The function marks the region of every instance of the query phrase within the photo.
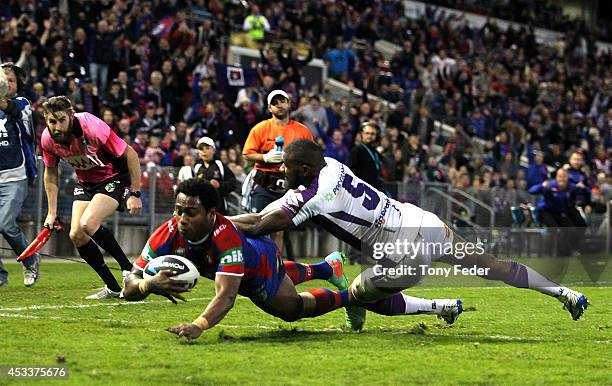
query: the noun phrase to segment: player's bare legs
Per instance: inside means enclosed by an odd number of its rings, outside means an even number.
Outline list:
[[[588,305],[588,300],[585,295],[554,282],[544,276],[531,268],[520,263],[508,260],[500,260],[489,254],[467,254],[461,259],[454,256],[444,256],[439,260],[451,265],[457,265],[468,268],[477,267],[487,269],[485,274],[478,275],[485,279],[502,281],[507,284],[519,288],[529,288],[559,299],[569,311],[573,319],[577,320],[581,317]],[[465,246],[466,241],[455,233],[453,240],[454,244],[463,243]]]
[[[90,237],[86,233],[81,230],[80,224],[81,218],[83,214],[87,207],[91,203],[88,201],[74,201],[72,206],[71,219],[71,226],[69,236],[77,248],[78,248],[86,244],[90,241]]]
[[[96,272],[106,285],[104,289],[106,293],[118,296],[121,288],[109,268],[105,263],[101,251],[86,230],[92,229],[94,226],[100,227],[101,220],[99,216],[111,213],[117,208],[117,202],[113,199],[107,196],[102,199],[95,200],[99,197],[104,195],[97,194],[92,201],[74,201],[72,209],[70,236],[80,255]],[[97,204],[98,209],[93,205]]]
[[[273,299],[266,304],[258,305],[258,306],[267,313],[289,322],[295,321],[299,319],[305,304],[302,299],[298,294],[293,283],[289,277],[285,275]]]
[[[93,198],[90,204],[86,209],[82,216],[79,224],[82,231],[94,240],[97,244],[111,255],[119,264],[124,273],[129,272],[132,266],[129,260],[110,231],[101,225],[102,221],[112,215],[118,207],[118,203],[114,198],[98,193]]]

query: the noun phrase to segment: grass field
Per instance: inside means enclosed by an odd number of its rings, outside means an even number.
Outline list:
[[[165,385],[246,384],[273,385],[302,384],[340,385],[345,384],[612,384],[612,291],[610,287],[595,287],[576,282],[575,288],[586,293],[592,304],[580,321],[574,322],[558,301],[532,291],[489,285],[479,279],[471,286],[442,287],[433,280],[408,292],[414,296],[431,297],[460,297],[468,309],[452,327],[430,316],[383,317],[369,313],[365,331],[359,334],[343,331],[343,311],[337,311],[319,318],[287,323],[264,314],[244,298],[238,298],[235,307],[221,323],[191,344],[177,340],[163,329],[181,322],[191,322],[203,309],[214,292],[212,282],[203,279],[188,297],[190,302],[174,305],[162,297],[150,296],[145,302],[131,303],[115,300],[88,302],[81,299],[101,285],[94,272],[84,265],[71,263],[50,263],[42,265],[42,278],[34,288],[23,288],[20,264],[5,264],[10,273],[10,285],[0,289],[0,365],[68,366],[68,380],[17,380],[0,377],[0,384],[122,385],[137,384]],[[327,283],[313,281],[298,288],[310,288]],[[350,266],[351,274],[356,274],[358,267]]]

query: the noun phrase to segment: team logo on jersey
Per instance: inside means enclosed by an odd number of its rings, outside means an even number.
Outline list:
[[[328,193],[324,195],[324,199],[329,202],[333,201],[335,197],[334,194],[330,192],[331,193]]]
[[[111,192],[115,191],[116,187],[115,183],[108,183],[105,187],[104,189],[109,193],[113,193]]]

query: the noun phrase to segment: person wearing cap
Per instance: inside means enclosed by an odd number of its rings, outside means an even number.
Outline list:
[[[19,256],[27,247],[29,243],[16,221],[26,197],[28,180],[32,181],[37,175],[34,147],[34,127],[30,102],[25,98],[17,96],[23,88],[26,75],[21,68],[12,63],[5,63],[0,66],[0,74],[4,85],[0,99],[0,208],[0,232],[14,251],[15,255]],[[40,257],[37,253],[22,261],[24,268],[24,285],[29,287],[35,284],[39,277],[39,267]],[[0,262],[0,287],[8,284],[8,273]]]
[[[271,118],[260,122],[251,129],[243,148],[243,156],[247,161],[254,162],[255,174],[253,178],[255,183],[251,191],[250,206],[249,210],[254,213],[258,213],[272,202],[283,196],[285,190],[285,174],[280,170],[282,163],[282,152],[275,150],[275,142],[278,137],[282,137],[284,146],[298,139],[314,140],[310,130],[302,124],[290,118],[290,103],[289,96],[285,91],[278,89],[271,91],[267,97],[268,110],[272,116]],[[272,236],[281,251],[283,250],[282,231]]]
[[[209,182],[218,192],[220,199],[220,206],[217,210],[223,214],[227,214],[227,205],[225,197],[233,192],[237,186],[237,180],[234,174],[228,166],[218,159],[215,159],[216,145],[212,138],[208,137],[201,137],[197,143],[197,147],[200,159],[196,163],[192,170],[190,166],[184,166],[178,173],[184,176],[189,175],[193,178],[201,179]],[[191,174],[185,172],[185,168],[191,169]]]
[[[135,125],[136,128],[147,128],[149,135],[154,135],[160,137],[162,136],[162,120],[158,116],[156,110],[157,106],[155,102],[151,101],[148,101],[145,106],[145,113],[139,121]]]

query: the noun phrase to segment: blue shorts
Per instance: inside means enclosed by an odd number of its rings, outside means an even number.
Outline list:
[[[268,237],[251,238],[247,237],[246,242],[253,251],[256,258],[245,260],[245,273],[239,289],[239,294],[248,297],[256,304],[265,304],[274,298],[285,276],[285,268],[278,249],[274,241]]]

